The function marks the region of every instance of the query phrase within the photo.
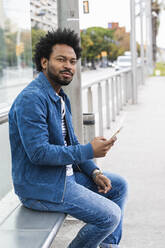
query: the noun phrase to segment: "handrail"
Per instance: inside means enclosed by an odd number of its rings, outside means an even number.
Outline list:
[[[8,114],[10,107],[9,105],[6,106],[1,109],[0,107],[0,125],[5,123],[8,122]]]
[[[96,85],[102,81],[105,81],[109,79],[114,77],[121,76],[121,74],[131,72],[131,69],[123,69],[122,71],[118,71],[113,73],[112,75],[112,73],[108,76],[105,77],[98,80],[94,80],[94,81],[83,86],[82,85],[82,90],[86,89],[95,85]]]
[[[100,83],[104,81],[107,82],[107,80],[114,80],[112,79],[120,77],[125,74],[131,73],[131,68],[127,69],[125,69],[121,71],[114,72],[113,74],[108,75],[105,77],[98,80],[96,80],[83,86],[82,85],[82,90],[89,90],[89,101],[88,105],[92,104],[91,95],[92,97],[90,90],[91,92],[91,87],[95,85],[100,85]],[[0,125],[7,122],[8,120],[8,114],[10,107],[9,105],[5,105],[2,109],[0,105]],[[124,89],[124,93],[128,95],[125,97],[131,98],[129,90],[131,89]],[[125,90],[127,91],[129,92],[125,92]],[[89,109],[91,108],[89,105]],[[140,69],[140,66],[136,66],[139,67]],[[128,88],[127,86],[124,87]],[[127,98],[126,101],[128,100]],[[130,86],[128,87],[130,88]],[[113,119],[115,119],[114,117]],[[127,83],[128,85],[128,82]],[[113,88],[113,85],[112,86]]]
[[[132,69],[128,68],[119,71],[110,73],[104,77],[93,81],[82,86],[82,90],[83,90],[87,97],[87,108],[88,108],[87,112],[92,112],[98,115],[98,127],[99,135],[102,136],[105,125],[108,130],[111,126],[111,121],[115,121],[117,116],[120,115],[120,112],[127,103],[133,103],[133,94]],[[137,68],[139,71],[136,83],[136,94],[139,94],[137,89],[138,85],[143,84],[142,76],[142,66],[137,64]],[[95,111],[93,107],[95,103]],[[95,102],[94,98],[98,100]],[[96,87],[94,91],[94,86]]]

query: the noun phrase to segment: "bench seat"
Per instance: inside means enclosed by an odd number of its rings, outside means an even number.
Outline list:
[[[66,215],[62,213],[50,212],[43,212],[31,210],[26,208],[21,204],[19,204],[3,221],[0,225],[0,235],[1,245],[6,248],[46,248],[50,246],[54,239],[60,227],[64,221]]]

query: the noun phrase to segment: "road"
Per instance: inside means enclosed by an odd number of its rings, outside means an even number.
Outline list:
[[[108,68],[110,67],[106,68],[97,68],[97,70],[91,70],[82,72],[82,86],[83,86],[89,83],[94,82],[94,81],[99,80],[108,76],[110,76],[116,71],[112,68]]]

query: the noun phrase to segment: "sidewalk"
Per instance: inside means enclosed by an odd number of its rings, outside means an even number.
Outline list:
[[[121,115],[124,119],[123,124],[125,126],[118,137],[118,141],[106,158],[99,159],[97,163],[101,168],[103,170],[108,170],[115,173],[118,173],[127,179],[129,186],[129,195],[125,213],[123,238],[121,244],[121,248],[165,248],[165,237],[164,233],[165,227],[165,195],[164,191],[165,187],[165,158],[164,154],[165,128],[165,77],[154,77],[148,79],[146,85],[141,87],[139,90],[139,99],[137,105],[127,105]],[[53,248],[65,248],[77,233],[82,224],[82,223],[73,219],[66,221],[58,234],[52,247]],[[110,131],[106,130],[104,135],[107,139],[110,135]]]

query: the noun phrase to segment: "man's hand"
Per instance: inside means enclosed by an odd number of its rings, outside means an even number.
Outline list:
[[[107,153],[113,145],[116,140],[117,140],[116,136],[115,135],[112,139],[108,140],[107,140],[103,137],[97,137],[92,140],[91,144],[94,152],[94,156],[95,158],[102,157],[106,156]]]
[[[111,191],[112,185],[111,187],[111,182],[107,177],[102,174],[98,174],[94,179],[94,181],[98,187],[98,191],[99,193],[103,193],[106,194],[110,189]]]

